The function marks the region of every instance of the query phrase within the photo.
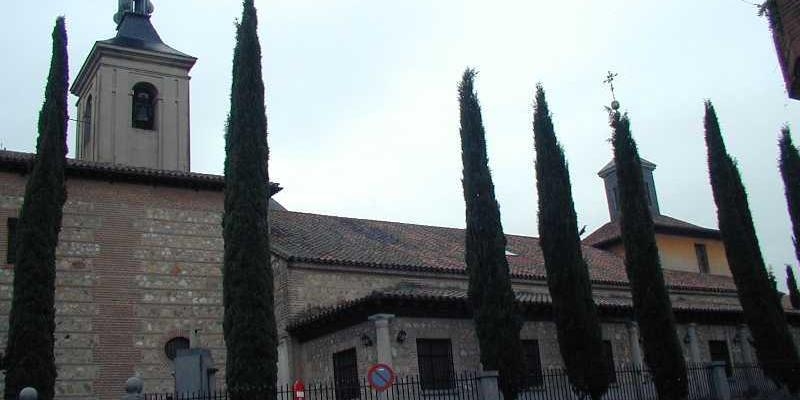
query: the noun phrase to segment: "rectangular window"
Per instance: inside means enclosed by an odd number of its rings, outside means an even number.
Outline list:
[[[356,399],[360,397],[360,388],[358,375],[357,356],[355,347],[347,350],[341,351],[333,354],[335,394],[337,400],[343,400]]]
[[[7,264],[14,264],[16,261],[17,231],[18,218],[8,218],[7,223]]]
[[[606,367],[609,374],[609,383],[617,383],[617,378],[615,370],[615,364],[614,360],[612,343],[608,340],[603,340],[603,350],[606,362]]]
[[[644,184],[646,199],[648,206],[651,206],[652,208],[652,202],[650,189],[650,185],[646,182]]]
[[[450,389],[454,388],[454,370],[452,358],[452,348],[450,339],[417,339],[417,352],[421,386],[423,390]]]
[[[706,245],[697,243],[693,246],[695,246],[695,250],[698,263],[699,271],[702,273],[709,273],[710,270],[708,258]]]
[[[543,385],[543,374],[540,356],[540,353],[538,340],[523,340],[522,342],[527,368],[528,376],[527,383],[528,387],[539,387]]]
[[[729,351],[726,341],[718,340],[710,340],[709,343],[709,350],[712,362],[724,362],[727,377],[732,377],[732,369]]]

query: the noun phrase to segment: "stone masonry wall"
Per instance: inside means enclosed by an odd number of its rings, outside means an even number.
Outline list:
[[[477,371],[480,367],[480,354],[472,320],[463,319],[415,318],[397,317],[389,321],[389,337],[391,341],[392,366],[400,376],[419,374],[416,339],[451,339],[453,366],[455,371]],[[359,338],[363,333],[375,339],[376,329],[371,320],[297,345],[303,367],[298,376],[306,382],[329,382],[333,380],[333,353],[355,347],[357,353],[359,378],[364,378],[369,368],[377,362],[376,345],[364,347]],[[538,340],[542,368],[563,368],[563,363],[558,346],[555,323],[549,321],[526,321],[520,333],[521,340]],[[722,340],[727,342],[733,364],[743,364],[742,343],[736,339],[736,327],[720,325],[698,325],[697,332],[702,361],[710,361],[708,340]],[[602,323],[603,339],[611,342],[614,362],[619,365],[631,364],[631,336],[626,322],[606,320]],[[401,329],[408,335],[402,344],[394,340]],[[687,325],[678,325],[679,337],[684,339],[687,329]],[[689,360],[688,342],[682,340],[685,357]]]

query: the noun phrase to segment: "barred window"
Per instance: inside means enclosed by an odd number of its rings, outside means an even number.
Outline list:
[[[417,339],[417,352],[421,386],[423,390],[451,389],[454,388],[454,370],[452,358],[452,347],[450,339]]]
[[[14,264],[16,261],[17,233],[18,218],[7,218],[7,264]]]
[[[609,383],[617,383],[617,378],[616,374],[612,343],[608,340],[603,340],[603,349],[604,355],[606,362],[606,367],[609,374]]]
[[[710,340],[709,343],[709,349],[711,361],[716,362],[725,362],[725,369],[727,377],[732,377],[732,369],[730,356],[728,348],[726,341],[718,340]]]
[[[343,400],[356,399],[360,397],[360,389],[358,373],[357,358],[356,348],[351,348],[333,354],[335,394],[337,400]]]
[[[538,340],[523,340],[522,342],[527,368],[528,377],[527,378],[527,383],[528,387],[538,387],[543,385],[543,374],[540,356],[539,344]]]

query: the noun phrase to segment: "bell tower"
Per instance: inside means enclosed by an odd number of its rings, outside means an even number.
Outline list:
[[[598,172],[598,176],[603,179],[606,193],[611,222],[615,221],[619,218],[620,212],[618,182],[615,162],[613,159],[608,163]],[[642,174],[646,198],[651,214],[655,216],[660,215],[660,211],[657,196],[653,174],[656,164],[641,158]]]
[[[71,92],[78,97],[77,118],[76,159],[166,170],[190,171],[190,156],[189,151],[190,135],[189,116],[190,70],[196,62],[195,58],[169,47],[162,40],[149,20],[154,8],[150,0],[119,0],[119,11],[113,16],[117,26],[117,35],[110,39],[96,42],[71,87]]]

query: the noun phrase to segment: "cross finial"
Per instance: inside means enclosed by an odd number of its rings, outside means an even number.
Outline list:
[[[612,109],[617,110],[619,107],[619,103],[615,97],[615,91],[613,83],[618,74],[613,72],[609,70],[604,83],[609,85],[611,90],[612,98],[612,104],[611,102]]]

